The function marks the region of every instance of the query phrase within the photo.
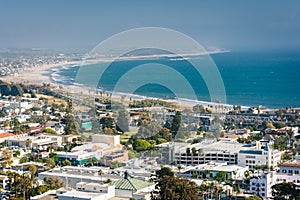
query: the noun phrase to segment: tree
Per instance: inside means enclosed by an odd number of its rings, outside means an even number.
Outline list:
[[[109,128],[114,129],[115,127],[115,123],[114,118],[113,118],[108,115],[105,115],[107,116],[101,118],[100,121],[100,123],[102,126],[103,131],[105,128]]]
[[[68,115],[67,113],[66,120],[66,126],[64,128],[65,134],[69,135],[70,134],[76,134],[74,135],[78,134],[79,126],[74,117],[70,112]]]
[[[172,135],[169,129],[165,128],[163,128],[158,132],[157,137],[158,138],[162,138],[166,140],[167,141],[171,141],[172,139]]]
[[[5,84],[1,84],[0,86],[0,90],[1,94],[5,96],[9,96],[11,93],[11,89],[9,85]]]
[[[55,167],[56,165],[55,161],[51,158],[45,158],[44,162],[45,164],[45,168],[47,169],[51,169]]]
[[[29,160],[27,156],[23,156],[25,157],[20,158],[19,163],[24,163],[29,162]]]
[[[63,165],[61,166],[69,166],[73,164],[68,160],[66,159],[67,160],[63,160],[61,164]]]
[[[167,167],[162,167],[161,169],[156,171],[156,178],[159,179],[160,179],[166,176],[174,176],[174,173],[171,168]]]
[[[296,185],[292,182],[281,182],[283,183],[276,184],[271,187],[272,191],[272,195],[274,200],[285,200],[283,199],[292,200],[296,200],[300,199],[300,187]]]
[[[226,181],[226,172],[222,171],[218,171],[215,176],[214,179],[218,181],[218,182],[222,182]]]
[[[121,110],[120,112],[119,110],[117,121],[116,127],[117,131],[124,133],[125,132],[129,131],[129,123],[128,114],[125,110]]]
[[[102,177],[101,178],[102,181],[103,170],[102,172],[101,168],[98,172],[98,176]]]
[[[22,88],[18,85],[13,85],[11,88],[11,95],[14,96],[23,96],[23,92],[24,93]]]
[[[135,141],[134,139],[133,145],[133,149],[137,151],[145,151],[149,149],[150,149],[151,145],[147,140],[140,139],[136,139]]]
[[[181,177],[169,176],[165,176],[162,178],[158,179],[157,183],[155,187],[156,189],[152,192],[151,193],[151,200],[198,200],[199,188],[196,183],[187,179]]]
[[[64,184],[62,180],[58,177],[45,177],[44,179],[44,183],[46,187],[50,190],[55,190],[60,188],[64,186]]]
[[[53,134],[57,134],[57,132],[51,128],[45,128],[44,131],[46,133]]]
[[[172,121],[170,129],[171,132],[173,137],[174,138],[179,130],[181,123],[181,113],[180,111],[176,111],[175,115],[172,119]]]
[[[2,152],[2,161],[1,166],[5,168],[10,167],[13,162],[12,160],[13,154],[10,150],[6,149],[5,148]]]
[[[32,178],[32,180],[35,175],[37,171],[37,167],[35,165],[31,164],[30,164],[28,168],[29,171],[31,175]]]
[[[246,197],[245,200],[261,200],[261,198],[257,196],[249,196],[251,197]]]
[[[97,162],[97,159],[94,157],[90,157],[89,159],[88,157],[87,164],[88,164],[92,166]]]

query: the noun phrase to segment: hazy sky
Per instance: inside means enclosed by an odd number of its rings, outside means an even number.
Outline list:
[[[139,0],[135,1],[95,0],[51,0],[47,1],[35,0],[20,1],[12,0],[0,0],[0,48],[13,47],[21,48],[26,47],[94,47],[100,42],[113,34],[133,28],[149,26],[162,27],[174,29],[190,36],[205,46],[215,46],[230,49],[237,49],[300,48],[300,1],[263,1],[259,0],[247,1],[202,1],[198,0],[192,1],[163,1],[159,0],[143,1]]]

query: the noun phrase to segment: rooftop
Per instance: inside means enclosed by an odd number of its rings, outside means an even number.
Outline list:
[[[226,152],[237,153],[242,149],[246,147],[245,145],[240,143],[228,141],[204,141],[204,142],[191,145],[189,147],[191,150],[194,146],[196,149],[196,150],[201,149],[207,152],[209,151],[216,152]],[[180,148],[181,153],[186,151],[186,147],[182,147],[184,148]]]
[[[135,191],[140,190],[142,189],[150,186],[153,185],[152,183],[136,179],[127,177],[126,177],[119,180],[113,182],[113,185],[114,183],[116,189],[127,190]]]
[[[292,160],[285,162],[281,164],[280,163],[280,167],[293,167],[300,168],[300,160]]]
[[[0,136],[0,138],[4,138],[14,136],[14,134],[7,132],[3,133],[1,133]]]

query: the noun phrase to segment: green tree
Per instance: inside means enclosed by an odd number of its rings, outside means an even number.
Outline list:
[[[11,88],[11,95],[14,96],[23,96],[23,92],[24,93],[22,88],[18,85],[13,85]]]
[[[226,172],[222,171],[218,171],[215,176],[214,179],[218,181],[218,182],[222,182],[226,181]]]
[[[156,178],[159,179],[160,179],[166,176],[174,176],[174,173],[171,168],[167,167],[162,167],[161,169],[156,171]]]
[[[107,116],[101,118],[100,121],[101,126],[102,124],[102,126],[103,131],[106,127],[107,128],[115,129],[115,123],[114,118],[113,118],[108,115],[105,115]]]
[[[124,110],[122,108],[122,110],[118,112],[117,122],[116,127],[117,131],[124,133],[125,132],[129,131],[129,124],[128,113]]]
[[[9,96],[11,93],[11,87],[9,85],[5,84],[1,84],[0,86],[0,90],[1,94],[5,96]]]
[[[245,200],[261,200],[261,198],[257,196],[249,196],[251,197],[246,197]]]
[[[13,162],[12,160],[13,154],[11,151],[6,148],[2,151],[2,161],[1,166],[5,168],[10,167]]]
[[[133,144],[133,149],[137,151],[145,151],[149,149],[150,149],[151,145],[147,140],[140,139],[136,139]]]
[[[50,190],[55,190],[60,188],[64,186],[64,184],[62,180],[58,177],[45,177],[44,179],[44,183],[46,187]]]
[[[57,134],[57,132],[51,128],[45,128],[44,131],[46,133],[53,134]]]
[[[72,164],[69,160],[65,159],[67,160],[63,160],[61,164],[63,165],[61,166],[71,166]]]
[[[30,164],[28,168],[29,173],[30,172],[32,178],[32,180],[37,172],[37,167],[35,165],[31,164]]]
[[[152,192],[151,193],[151,200],[198,200],[199,188],[196,183],[187,179],[181,177],[169,176],[164,176],[164,177],[160,179],[159,178],[155,187],[156,189]]]
[[[160,138],[162,138],[166,140],[167,141],[171,141],[172,139],[172,135],[169,129],[165,128],[162,128],[158,133],[157,137]]]
[[[44,161],[46,170],[47,169],[51,169],[55,167],[56,165],[55,161],[51,158],[45,158]]]
[[[174,138],[179,130],[181,123],[181,113],[180,111],[176,111],[175,115],[172,119],[171,126],[170,125],[170,130],[172,134],[173,138]]]
[[[20,158],[19,163],[24,163],[29,162],[29,160],[27,156],[23,156],[25,157]]]
[[[281,182],[283,183],[276,184],[271,187],[272,191],[272,195],[274,200],[283,200],[285,199],[290,200],[299,200],[300,198],[300,187],[296,185],[292,182]]]

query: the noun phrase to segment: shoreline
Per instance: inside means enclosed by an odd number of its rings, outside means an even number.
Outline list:
[[[33,67],[25,68],[19,75],[15,76],[14,75],[1,77],[0,80],[10,83],[38,84],[49,83],[56,88],[61,87],[63,88],[62,91],[69,92],[76,94],[81,93],[90,95],[91,89],[84,86],[76,85],[66,85],[55,82],[52,78],[51,74],[55,72],[54,68],[69,67],[67,66],[77,65],[82,66],[90,64],[94,64],[98,62],[107,62],[107,59],[100,59],[102,60],[76,61],[64,62],[52,64],[48,64],[37,67]],[[234,105],[226,103],[219,103],[206,101],[187,99],[176,98],[172,99],[158,98],[157,97],[145,96],[134,94],[130,94],[119,92],[105,91],[111,93],[114,99],[120,100],[123,95],[127,98],[138,99],[159,99],[168,102],[174,103],[178,105],[183,108],[191,108],[196,105],[202,105],[208,107],[220,107],[217,110],[221,108],[227,110],[232,109]],[[241,105],[242,110],[247,110],[253,106]],[[280,108],[271,108],[267,107],[263,110],[276,110]]]

